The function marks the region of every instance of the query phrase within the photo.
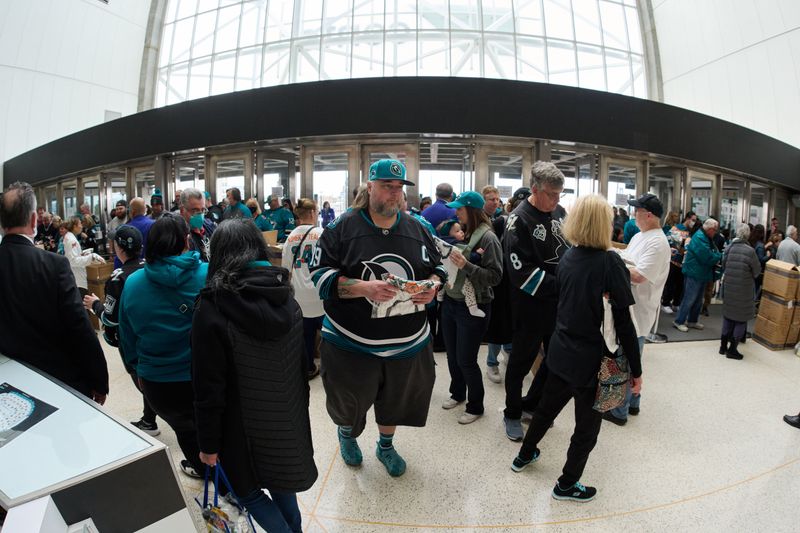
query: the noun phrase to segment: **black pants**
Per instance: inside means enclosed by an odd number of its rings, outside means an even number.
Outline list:
[[[140,386],[138,381],[138,377],[135,372],[128,368],[126,368],[137,390],[142,393],[143,405],[143,412],[142,419],[146,422],[152,425],[156,425],[156,414],[145,396]]]
[[[668,276],[662,295],[662,305],[669,306],[674,306],[679,307],[682,300],[684,284],[682,271],[681,267],[675,265],[671,263],[670,264]]]
[[[434,305],[428,306],[426,309],[430,330],[433,341],[433,351],[438,352],[445,351],[441,323],[442,303],[434,300]]]
[[[576,388],[550,371],[547,378],[542,399],[533,415],[530,426],[526,433],[519,455],[524,459],[532,458],[534,450],[547,431],[554,420],[570,400],[574,397],[575,413],[575,428],[572,435],[566,461],[558,481],[562,488],[568,487],[579,481],[582,475],[590,453],[596,444],[602,421],[601,413],[593,409],[597,386],[582,388]]]
[[[179,445],[185,457],[198,473],[202,474],[205,470],[205,466],[200,462],[199,455],[200,451],[197,438],[194,414],[193,400],[194,396],[191,381],[179,382],[155,382],[142,379],[142,390],[153,409],[174,431]]]
[[[481,369],[478,363],[478,354],[482,339],[488,327],[491,311],[491,304],[480,304],[479,308],[486,313],[485,317],[476,317],[470,314],[466,305],[445,295],[442,307],[441,327],[446,348],[448,365],[451,381],[449,391],[452,398],[458,401],[468,400],[466,408],[467,413],[479,415],[484,413],[484,389]]]
[[[530,371],[541,346],[543,344],[546,357],[552,330],[535,329],[529,325],[525,327],[515,327],[512,338],[512,352],[509,357],[505,378],[506,405],[504,416],[510,419],[521,419],[522,409],[533,412],[541,399],[547,375],[546,363],[543,361],[525,397],[522,397],[522,388],[524,379]]]

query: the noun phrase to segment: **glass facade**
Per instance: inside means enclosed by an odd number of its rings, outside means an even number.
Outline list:
[[[562,84],[647,98],[642,42],[636,0],[169,0],[160,50],[156,106],[162,106],[211,95],[289,83],[352,78],[406,76],[449,76],[497,78]]]

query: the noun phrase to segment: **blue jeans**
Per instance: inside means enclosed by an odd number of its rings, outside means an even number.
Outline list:
[[[262,528],[271,533],[302,533],[302,521],[295,493],[287,493],[271,492],[271,500],[260,488],[244,497],[240,497],[239,502],[251,515],[254,521],[258,523]]]
[[[629,407],[639,408],[641,398],[641,394],[634,396],[631,391],[630,382],[627,389],[625,403],[618,407],[611,410],[611,414],[617,418],[626,420],[628,416]],[[641,355],[643,351],[645,337],[638,337],[638,342]],[[621,353],[619,350],[617,354]]]
[[[510,355],[512,351],[512,343],[508,342],[510,343],[502,344],[488,343],[487,362],[487,366],[491,367],[500,365],[499,364],[497,357],[500,352],[501,348],[506,352],[506,354]]]
[[[698,280],[684,275],[684,293],[675,322],[681,324],[690,323],[697,323],[702,306],[704,298],[704,293],[707,282]]]

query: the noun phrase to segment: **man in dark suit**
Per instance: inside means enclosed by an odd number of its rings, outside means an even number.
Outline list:
[[[33,239],[37,227],[36,201],[33,189],[26,183],[16,182],[7,189],[0,200],[0,222],[4,235],[0,245],[0,353],[10,358],[24,362],[60,380],[102,405],[108,393],[108,370],[102,349],[85,312],[68,260],[63,256],[35,248]]]

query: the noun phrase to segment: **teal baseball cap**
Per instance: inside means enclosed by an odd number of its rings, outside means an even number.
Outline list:
[[[397,180],[402,181],[404,185],[414,186],[414,183],[406,179],[406,168],[400,161],[392,159],[382,159],[370,165],[368,181],[385,180]]]
[[[482,209],[485,203],[484,198],[478,193],[474,191],[466,191],[461,194],[452,202],[445,205],[450,208],[471,207],[479,209]]]

